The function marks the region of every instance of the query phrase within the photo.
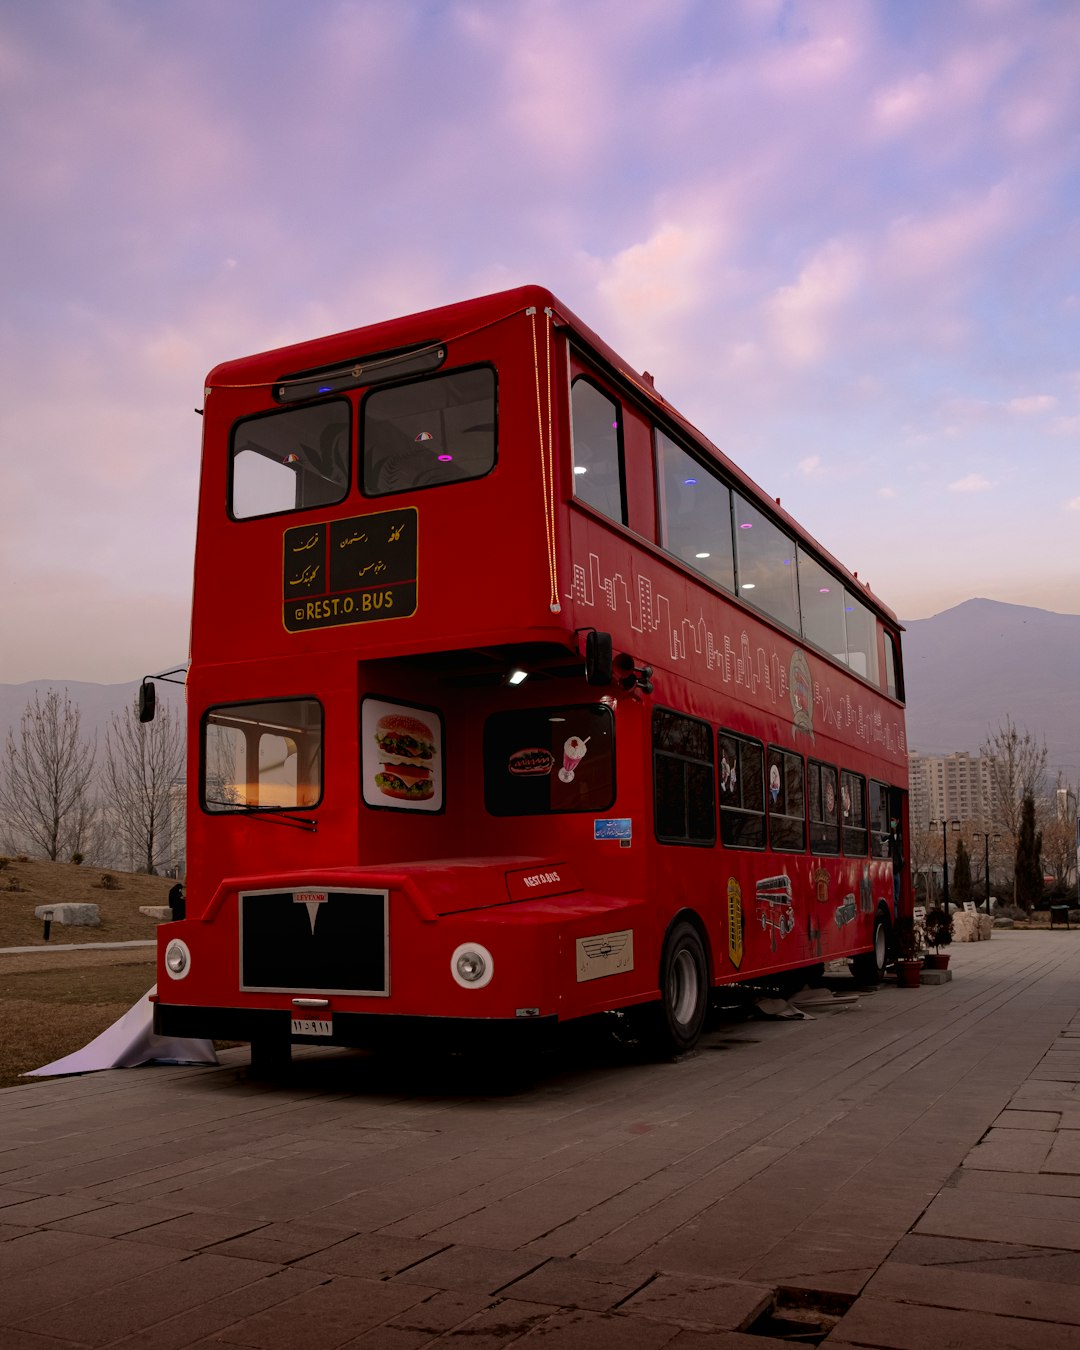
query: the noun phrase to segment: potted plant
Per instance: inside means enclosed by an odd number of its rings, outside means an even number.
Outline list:
[[[927,945],[933,948],[934,952],[928,952],[924,959],[926,969],[944,970],[948,968],[949,954],[941,952],[941,948],[950,944],[952,940],[952,921],[939,906],[927,911],[924,923]]]
[[[921,983],[922,958],[920,934],[913,918],[909,915],[903,915],[897,919],[893,929],[893,938],[896,954],[895,965],[898,987],[905,988],[918,987]]]

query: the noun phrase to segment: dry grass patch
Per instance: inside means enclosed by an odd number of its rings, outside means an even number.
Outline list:
[[[50,945],[44,942],[42,921],[34,917],[35,907],[65,903],[91,903],[99,906],[101,923],[98,927],[52,924],[51,943],[90,943],[153,940],[158,921],[139,913],[139,906],[165,906],[169,891],[175,882],[168,878],[118,872],[71,864],[9,858],[0,868],[0,948]],[[116,881],[115,889],[101,883],[106,874]]]
[[[82,1048],[130,1009],[153,985],[155,978],[155,954],[152,948],[127,952],[79,952],[0,957],[0,1088],[33,1081],[19,1078],[22,1073],[42,1066]]]

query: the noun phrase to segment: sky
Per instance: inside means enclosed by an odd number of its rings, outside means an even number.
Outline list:
[[[794,516],[903,618],[929,617],[973,596],[1080,613],[1080,11],[1077,0],[152,0],[0,0],[0,587],[0,680],[133,680],[187,656],[203,376],[219,361],[532,281],[550,288]]]

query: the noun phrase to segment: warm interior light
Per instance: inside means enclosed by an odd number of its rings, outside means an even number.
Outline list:
[[[695,554],[695,558],[700,559],[706,559],[710,557],[710,553],[706,552],[699,552]]]
[[[744,590],[755,589],[755,583],[743,583],[740,588]]]
[[[574,466],[574,475],[583,475],[587,473],[587,466]]]
[[[521,685],[528,677],[528,672],[522,669],[518,668],[511,671],[507,678],[507,683],[513,686]]]

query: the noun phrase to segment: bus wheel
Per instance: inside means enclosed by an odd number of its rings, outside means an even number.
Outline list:
[[[850,963],[850,968],[854,977],[858,983],[869,985],[882,983],[888,958],[889,936],[889,922],[884,910],[879,909],[875,917],[872,949],[853,958]]]
[[[707,1012],[709,991],[707,958],[699,932],[692,924],[684,921],[677,924],[668,935],[661,963],[661,999],[662,1017],[659,1030],[664,1050],[677,1054],[691,1050],[699,1039]]]

